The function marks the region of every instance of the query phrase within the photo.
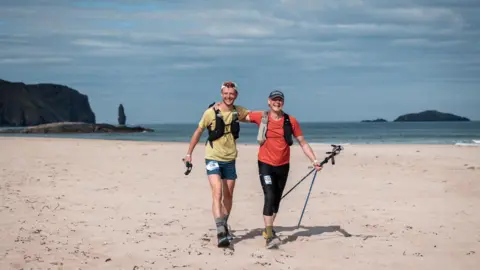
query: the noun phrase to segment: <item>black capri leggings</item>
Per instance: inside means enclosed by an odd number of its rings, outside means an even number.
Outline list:
[[[281,198],[287,181],[289,170],[289,164],[278,166],[274,166],[258,161],[259,174],[262,187],[264,195],[264,202],[263,215],[267,216],[271,216],[275,213],[278,213]]]

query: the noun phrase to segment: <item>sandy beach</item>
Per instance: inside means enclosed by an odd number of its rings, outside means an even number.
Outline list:
[[[203,165],[204,144],[199,142],[193,156],[194,167],[191,175],[185,176],[182,160],[188,145],[179,143],[0,137],[0,269],[306,269],[480,269],[480,147],[437,145],[345,145],[345,150],[336,159],[336,166],[328,165],[317,176],[300,230],[296,228],[312,177],[307,179],[283,200],[275,228],[284,242],[277,250],[266,250],[261,236],[263,196],[257,174],[257,145],[239,145],[238,174],[233,210],[229,222],[236,237],[230,249],[216,248],[215,228],[211,210],[210,190]],[[309,170],[309,163],[299,147],[292,148],[292,165],[286,191],[299,181]],[[332,147],[328,145],[312,145],[321,160]]]

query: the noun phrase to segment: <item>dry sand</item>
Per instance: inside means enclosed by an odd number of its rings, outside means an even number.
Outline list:
[[[211,207],[210,192],[203,165],[204,144],[199,144],[194,154],[194,170],[186,177],[181,160],[188,145],[171,143],[0,137],[0,269],[285,269],[480,269],[480,147],[409,145],[346,145],[335,166],[327,165],[317,177],[300,229],[296,228],[312,177],[306,180],[284,199],[276,225],[283,244],[276,250],[266,250],[261,234],[263,198],[257,174],[255,145],[239,145],[238,180],[234,197],[234,208],[229,222],[236,237],[231,249],[217,249]],[[309,171],[307,159],[296,145],[292,150],[292,167],[286,191]],[[314,149],[321,159],[331,147],[327,145],[313,145]]]

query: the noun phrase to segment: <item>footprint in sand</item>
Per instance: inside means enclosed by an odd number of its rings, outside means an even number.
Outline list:
[[[205,233],[200,239],[201,241],[201,247],[203,248],[209,245],[211,240],[210,236],[209,235]]]

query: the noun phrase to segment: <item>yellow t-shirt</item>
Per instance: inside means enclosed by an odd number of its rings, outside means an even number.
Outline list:
[[[237,151],[236,142],[234,138],[232,133],[230,133],[231,126],[229,124],[232,122],[234,110],[230,111],[220,111],[226,126],[225,127],[225,135],[212,142],[213,148],[208,140],[205,149],[205,158],[220,161],[231,161],[237,158]],[[207,129],[210,124],[212,125],[210,129],[215,129],[215,112],[212,108],[208,108],[204,113],[199,123],[199,127],[203,129],[201,130]],[[236,110],[237,114],[238,120],[241,121],[245,119],[249,112],[247,109],[241,106],[235,105]]]

